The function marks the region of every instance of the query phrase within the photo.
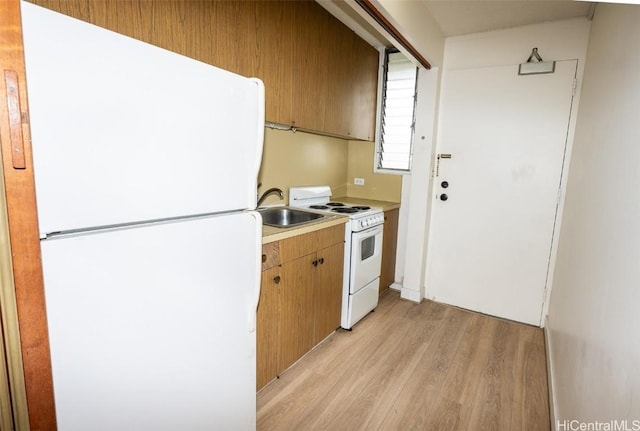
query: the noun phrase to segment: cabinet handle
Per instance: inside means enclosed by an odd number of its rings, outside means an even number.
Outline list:
[[[324,258],[320,258],[319,261],[320,264],[324,264]]]
[[[312,262],[313,266],[316,267],[318,266],[318,261],[317,259],[313,261]]]
[[[279,284],[281,280],[281,277],[278,275],[273,278],[273,280],[275,284]]]
[[[267,256],[266,254],[262,254],[262,263],[265,263],[267,260]]]

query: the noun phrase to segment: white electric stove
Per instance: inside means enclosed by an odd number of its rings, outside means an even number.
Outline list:
[[[331,188],[327,186],[312,186],[308,187],[292,187],[289,191],[289,206],[294,207],[311,209],[317,211],[348,216],[350,220],[346,225],[345,232],[345,251],[341,327],[348,330],[377,306],[381,267],[382,243],[384,216],[381,208],[347,204],[348,203],[331,201]]]

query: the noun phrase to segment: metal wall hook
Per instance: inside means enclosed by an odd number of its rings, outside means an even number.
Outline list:
[[[529,57],[526,62],[519,65],[518,74],[521,75],[527,75],[542,74],[553,73],[555,70],[555,61],[549,61],[545,62],[540,55],[537,47],[534,47]]]
[[[533,62],[531,61],[535,58],[537,61],[538,62],[543,62],[543,60],[541,57],[538,52],[538,48],[536,47],[535,46],[532,50],[531,54],[528,59],[527,62],[528,63]]]

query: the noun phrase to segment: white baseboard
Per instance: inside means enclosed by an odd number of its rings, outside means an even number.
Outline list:
[[[549,403],[551,427],[551,431],[557,431],[556,413],[557,409],[556,401],[554,395],[554,383],[552,369],[553,371],[549,327],[548,314],[545,318],[545,320],[543,329],[546,353],[547,377],[548,383]]]
[[[409,289],[402,287],[401,290],[401,298],[413,301],[413,302],[420,303],[422,299],[419,291]]]
[[[393,282],[389,287],[389,288],[397,291],[401,291],[402,289],[403,288],[401,283]]]

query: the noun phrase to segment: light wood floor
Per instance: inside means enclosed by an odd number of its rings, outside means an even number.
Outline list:
[[[474,430],[544,431],[550,429],[544,341],[541,329],[502,320],[427,301],[418,304],[400,299],[398,293],[391,291],[383,296],[377,309],[354,327],[352,332],[339,330],[258,393],[257,427],[258,431],[275,430]]]

